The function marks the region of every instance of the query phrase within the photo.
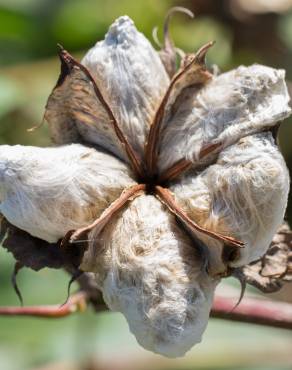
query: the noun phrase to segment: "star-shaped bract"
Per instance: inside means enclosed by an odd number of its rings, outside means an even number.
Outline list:
[[[220,278],[228,274],[232,268],[244,265],[263,256],[283,219],[289,187],[289,178],[286,166],[275,142],[275,126],[290,114],[289,99],[284,79],[284,71],[258,65],[238,68],[218,76],[212,75],[206,68],[205,55],[212,43],[203,46],[196,54],[183,56],[178,72],[174,74],[165,59],[166,51],[162,59],[143,35],[137,31],[132,21],[126,16],[115,21],[103,41],[97,43],[79,64],[64,48],[60,49],[61,75],[48,101],[45,114],[56,148],[14,147],[0,146],[0,210],[9,222],[35,236],[50,242],[62,241],[74,248],[74,244],[84,240],[89,243],[80,268],[95,273],[98,284],[109,307],[124,314],[139,343],[148,349],[171,357],[183,354],[200,340],[207,323],[215,288]]]

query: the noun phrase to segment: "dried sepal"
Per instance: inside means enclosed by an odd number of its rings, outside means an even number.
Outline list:
[[[103,146],[117,155],[126,158],[121,147],[116,146],[120,144],[116,137],[115,131],[111,119],[108,105],[104,100],[97,86],[86,68],[79,63],[65,50],[61,48],[59,54],[61,62],[61,73],[55,87],[48,100],[44,117],[48,122],[53,142],[57,144],[66,144],[74,142],[87,141]],[[96,130],[97,134],[90,137],[90,130]]]
[[[220,241],[227,245],[234,247],[240,248],[244,247],[244,243],[231,237],[225,236],[219,233],[211,231],[202,227],[192,220],[187,215],[184,211],[175,201],[172,193],[167,189],[160,186],[156,186],[156,190],[155,194],[169,209],[177,218],[185,224],[187,228],[191,229],[191,230],[199,239],[202,234]]]
[[[21,265],[36,271],[46,267],[51,268],[59,269],[65,265],[64,251],[62,251],[56,243],[53,244],[32,236],[26,232],[9,223],[5,218],[2,218],[1,226],[1,230],[5,231],[5,236],[2,245],[8,251],[13,254],[14,257]]]
[[[100,217],[91,224],[85,227],[75,230],[68,232],[62,241],[62,245],[66,245],[68,243],[73,243],[88,236],[86,235],[94,229],[96,237],[103,229],[111,220],[127,203],[127,202],[131,201],[145,192],[146,186],[145,184],[136,184],[129,188],[124,190],[120,196],[114,201],[110,205],[100,216]]]
[[[23,298],[20,290],[17,283],[17,277],[18,273],[23,267],[23,265],[18,261],[16,261],[14,267],[14,268],[11,279],[12,285],[17,296],[21,305],[22,307],[23,305]]]

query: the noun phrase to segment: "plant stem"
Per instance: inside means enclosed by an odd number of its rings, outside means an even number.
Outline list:
[[[60,318],[71,315],[76,312],[85,312],[87,305],[86,301],[87,299],[87,294],[83,292],[79,292],[79,293],[72,295],[64,305],[55,305],[33,306],[14,306],[0,307],[0,315],[7,316],[29,316],[47,318]]]
[[[235,303],[234,299],[224,297],[220,296],[216,296],[214,300],[211,315],[212,317],[226,320],[249,323],[266,326],[288,329],[292,330],[292,304],[263,299],[245,297],[235,309]]]
[[[211,317],[232,321],[261,325],[292,330],[292,305],[287,303],[261,299],[247,297],[243,299],[239,306],[235,307],[236,301],[232,298],[220,296],[215,296],[211,313]],[[61,318],[77,312],[83,312],[86,308],[87,295],[83,291],[71,296],[66,304],[62,305],[17,307],[0,307],[0,315],[11,316],[28,316],[48,318]],[[97,311],[105,310],[106,306],[102,304],[97,308]]]

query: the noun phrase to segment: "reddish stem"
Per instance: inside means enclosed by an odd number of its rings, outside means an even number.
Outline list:
[[[68,302],[63,305],[29,306],[24,307],[16,306],[0,307],[0,315],[5,316],[29,316],[47,318],[60,318],[68,316],[76,312],[81,312],[85,311],[87,306],[86,302],[87,298],[87,294],[83,292],[79,292],[68,299]]]
[[[242,322],[287,329],[292,329],[292,305],[284,302],[280,302],[262,299],[251,298],[247,297],[243,299],[239,305],[235,308],[236,300],[229,298],[220,296],[216,296],[213,303],[213,307],[211,312],[211,316],[217,318],[233,321]]]
[[[211,317],[232,321],[248,323],[266,326],[292,330],[292,305],[287,303],[253,298],[244,298],[238,307],[235,308],[236,301],[232,298],[220,296],[215,296],[211,313]],[[28,316],[48,318],[61,318],[77,312],[83,312],[86,308],[87,295],[83,292],[79,292],[71,297],[66,304],[62,305],[21,307],[0,307],[0,315],[11,316]],[[106,309],[105,305],[101,304],[97,311]]]

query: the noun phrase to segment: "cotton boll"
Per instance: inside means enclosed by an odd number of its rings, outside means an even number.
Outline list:
[[[105,99],[108,101],[121,128],[128,140],[132,145],[136,152],[143,156],[144,146],[147,133],[156,111],[169,83],[169,79],[164,67],[161,62],[158,54],[144,35],[137,31],[133,21],[128,16],[121,16],[111,26],[108,31],[104,40],[97,43],[83,58],[82,62],[90,71],[101,91]],[[94,136],[92,134],[87,140],[91,141]]]
[[[284,160],[275,143],[271,133],[262,133],[242,138],[238,143],[227,148],[221,152],[215,164],[210,166],[196,177],[187,176],[179,183],[172,186],[171,189],[180,205],[185,208],[190,217],[200,225],[211,231],[234,237],[245,243],[245,248],[241,249],[235,261],[231,262],[230,266],[241,266],[249,263],[261,257],[267,250],[278,227],[282,224],[287,202],[289,187],[289,175]],[[208,242],[204,240],[210,251],[210,255],[214,258],[218,250],[222,251],[222,245],[217,242]]]
[[[213,78],[201,88],[195,87],[185,89],[177,100],[172,110],[173,114],[163,123],[163,127],[159,163],[161,172],[184,157],[197,165],[204,163],[211,163],[214,159],[213,154],[202,160],[201,155],[203,149],[218,143],[217,152],[234,143],[244,136],[259,132],[266,128],[273,126],[291,114],[291,109],[288,104],[290,99],[285,81],[285,71],[259,65],[253,65],[248,67],[243,66]]]
[[[124,189],[134,184],[129,170],[123,163],[107,154],[77,144],[53,148],[44,148],[0,145],[0,211],[10,223],[26,231],[32,235],[50,242],[56,242],[70,230],[85,226],[94,221],[113,201],[117,199]]]
[[[89,235],[90,244],[81,266],[85,271],[95,271],[97,281],[103,293],[104,298],[110,309],[123,313],[127,320],[131,331],[135,335],[138,342],[145,348],[154,352],[170,357],[182,356],[195,344],[201,341],[202,334],[206,328],[216,283],[205,271],[203,261],[199,255],[197,247],[179,226],[174,216],[154,197],[150,195],[142,195],[132,201],[127,208],[120,212],[104,230],[101,235],[95,235],[94,229]]]

